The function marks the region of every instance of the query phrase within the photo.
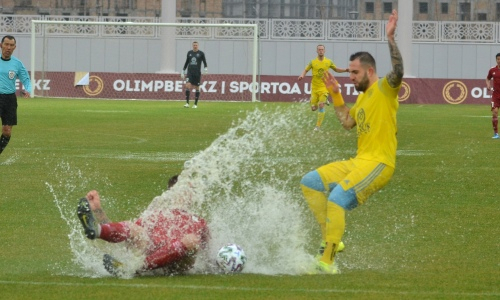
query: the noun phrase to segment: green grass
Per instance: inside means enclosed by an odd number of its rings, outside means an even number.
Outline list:
[[[307,276],[243,274],[237,276],[197,275],[170,277],[144,277],[125,280],[111,277],[95,278],[61,274],[60,270],[80,268],[73,263],[68,240],[68,229],[47,188],[47,183],[69,182],[68,191],[77,195],[93,188],[127,201],[116,201],[110,215],[114,219],[138,214],[150,200],[164,190],[168,177],[182,170],[184,162],[206,148],[237,121],[256,108],[272,112],[277,106],[287,110],[292,104],[234,103],[202,103],[197,110],[182,108],[182,102],[107,101],[101,100],[19,99],[18,126],[14,127],[11,142],[0,158],[0,299],[223,299],[320,299],[338,297],[345,299],[500,299],[499,221],[497,160],[500,142],[492,139],[491,120],[489,107],[469,105],[401,105],[398,120],[399,153],[395,175],[389,185],[371,198],[366,205],[347,214],[346,252],[340,255],[343,274],[336,276]],[[303,107],[310,124],[303,124],[304,132],[289,132],[290,138],[305,136],[304,145],[290,152],[303,160],[291,166],[306,170],[315,168],[333,159],[346,158],[355,152],[355,133],[344,131],[333,118],[330,107],[323,133],[312,135],[315,115]],[[290,166],[285,164],[276,176],[286,175]],[[86,175],[80,178],[76,170],[83,170]],[[62,172],[68,165],[72,170]]]

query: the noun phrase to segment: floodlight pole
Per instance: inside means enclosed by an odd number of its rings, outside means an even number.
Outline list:
[[[398,0],[398,43],[401,54],[403,58],[404,65],[405,77],[414,77],[412,70],[412,42],[413,32],[412,28],[413,22],[413,1],[403,0]]]
[[[161,30],[161,34],[160,36],[162,48],[161,53],[161,65],[159,73],[176,73],[175,62],[176,64],[176,42],[175,27],[162,27]],[[166,0],[161,0],[161,23],[175,23],[176,13],[176,1]]]

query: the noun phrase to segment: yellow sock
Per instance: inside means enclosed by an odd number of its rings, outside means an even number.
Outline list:
[[[325,117],[325,112],[323,111],[324,112],[319,111],[317,117],[317,122],[316,126],[319,127],[321,127],[323,121]]]
[[[301,188],[304,196],[309,206],[321,228],[322,240],[326,240],[326,222],[327,200],[326,195],[322,192],[317,191],[307,187],[301,184]]]
[[[330,201],[327,201],[326,226],[326,246],[321,261],[328,264],[332,264],[334,260],[335,253],[341,240],[345,230],[345,210],[338,205]]]

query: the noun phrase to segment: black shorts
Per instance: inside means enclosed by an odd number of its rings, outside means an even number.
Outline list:
[[[17,108],[18,106],[16,94],[0,94],[0,117],[2,121],[2,125],[7,125],[11,126],[13,125],[17,125]]]
[[[188,83],[188,82],[192,85],[196,86],[200,86],[201,82],[201,72],[191,73],[190,71],[187,75],[186,79],[186,83]]]

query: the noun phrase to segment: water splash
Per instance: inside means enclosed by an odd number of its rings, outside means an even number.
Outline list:
[[[208,220],[212,238],[210,242],[207,257],[215,257],[216,251],[222,246],[228,243],[236,243],[243,247],[248,258],[244,272],[267,274],[295,274],[303,272],[304,268],[311,260],[311,255],[305,250],[309,244],[311,233],[310,215],[306,208],[299,189],[299,182],[304,173],[304,160],[310,161],[307,150],[312,132],[308,115],[304,113],[303,106],[298,105],[285,109],[277,109],[273,111],[262,111],[257,109],[250,113],[217,139],[206,149],[197,154],[194,158],[186,162],[178,182],[173,189],[154,199],[150,209],[153,210],[164,205],[184,205],[176,202],[185,194],[194,193],[191,204],[193,211]],[[198,271],[206,271],[199,265]],[[310,153],[317,153],[313,149]]]
[[[306,113],[305,104],[278,107],[274,110],[256,109],[234,123],[226,133],[218,137],[210,146],[187,161],[176,185],[154,199],[142,217],[159,208],[182,207],[207,219],[211,234],[210,246],[198,259],[193,272],[200,273],[209,273],[214,271],[210,263],[221,246],[231,242],[241,245],[247,254],[248,260],[244,272],[266,274],[300,274],[312,261],[310,241],[316,243],[317,227],[302,197],[299,186],[300,178],[308,171],[330,160],[336,155],[331,147],[332,137],[328,135],[329,143],[312,143],[311,140],[326,139],[325,133],[313,133],[312,115]],[[128,261],[141,262],[137,254],[126,251],[123,246],[96,241],[89,242],[84,236],[75,214],[75,201],[80,195],[72,195],[76,191],[88,190],[90,177],[64,163],[59,166],[57,183],[46,183],[63,218],[70,229],[69,240],[75,263],[84,269],[84,276],[103,276],[107,274],[102,265],[102,253],[111,253]],[[107,209],[112,209],[112,201],[105,204]],[[69,208],[66,199],[72,199]]]
[[[11,155],[4,161],[0,162],[0,165],[11,165],[16,162],[19,158],[19,155],[16,153],[15,153]]]
[[[73,255],[73,263],[82,267],[83,272],[79,272],[74,270],[68,270],[58,266],[54,267],[56,271],[68,275],[99,277],[108,274],[102,265],[102,254],[99,246],[105,243],[89,243],[86,239],[81,228],[80,222],[76,216],[76,200],[82,196],[81,192],[86,190],[92,185],[91,178],[100,178],[100,176],[89,172],[86,174],[81,170],[73,167],[67,162],[59,162],[53,169],[52,173],[53,183],[45,182],[49,191],[53,196],[53,201],[60,213],[61,218],[65,221],[70,231],[68,235],[70,249]],[[99,180],[105,182],[105,179]]]

